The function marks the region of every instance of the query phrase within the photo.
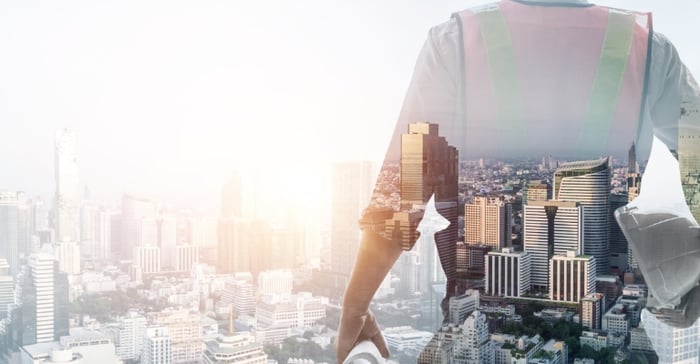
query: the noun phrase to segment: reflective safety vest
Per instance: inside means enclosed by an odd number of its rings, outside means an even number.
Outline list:
[[[573,159],[596,158],[629,146],[635,140],[644,109],[652,30],[651,14],[628,11],[587,4],[522,3],[515,0],[504,0],[498,3],[475,8],[454,14],[462,33],[463,94],[462,113],[466,120],[463,145],[468,146],[472,153],[507,157],[520,156],[527,152],[540,156],[548,152]]]

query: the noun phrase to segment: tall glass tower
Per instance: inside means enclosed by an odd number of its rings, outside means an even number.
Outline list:
[[[55,147],[56,206],[57,217],[56,224],[58,241],[65,241],[78,242],[79,236],[80,212],[80,194],[78,168],[76,150],[76,137],[74,131],[67,129],[62,129],[56,132]]]
[[[409,123],[408,132],[401,135],[400,183],[401,209],[410,209],[414,206],[424,206],[435,194],[435,205],[440,215],[449,220],[450,224],[446,229],[435,234],[435,241],[442,267],[448,280],[447,295],[451,296],[456,276],[456,243],[458,239],[457,225],[458,207],[458,184],[459,162],[457,149],[449,145],[444,137],[439,136],[438,125],[424,122]],[[434,270],[431,266],[426,268]]]
[[[553,190],[554,194],[554,199],[564,201],[578,201],[584,208],[584,254],[594,256],[596,260],[596,270],[598,275],[608,274],[609,265],[609,253],[608,240],[610,219],[609,218],[609,206],[611,175],[610,163],[608,158],[602,158],[597,160],[580,161],[561,164],[555,173]]]

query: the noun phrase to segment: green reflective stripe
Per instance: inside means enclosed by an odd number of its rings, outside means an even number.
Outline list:
[[[607,144],[610,129],[617,106],[626,68],[630,54],[635,24],[635,15],[617,12],[610,10],[608,18],[608,23],[602,48],[600,60],[591,91],[586,118],[579,137],[579,149],[583,151],[594,149]]]
[[[518,122],[520,117],[522,100],[519,93],[519,89],[515,57],[509,30],[506,22],[500,10],[483,11],[476,14],[479,20],[482,38],[486,52],[488,65],[493,88],[498,117],[500,121],[512,123],[503,127],[512,128],[507,132],[501,134],[512,138],[522,139],[526,130],[522,122]],[[501,141],[509,144],[510,140],[502,140]],[[502,146],[507,148],[507,144]]]

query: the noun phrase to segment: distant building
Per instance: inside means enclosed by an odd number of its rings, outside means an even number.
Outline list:
[[[350,276],[361,238],[361,231],[358,223],[362,215],[363,210],[369,205],[376,177],[376,169],[373,163],[366,161],[354,161],[334,164],[332,174],[332,199],[330,248],[331,252],[331,269],[337,276],[339,287],[345,287]]]
[[[488,325],[485,315],[476,310],[467,318],[461,327],[461,335],[454,342],[453,357],[462,358],[464,364],[470,363],[493,364],[495,361],[493,347],[491,341],[489,340]]]
[[[134,248],[134,259],[135,263],[141,270],[142,274],[159,273],[161,270],[161,265],[160,248],[156,246],[146,245],[142,246],[138,246]]]
[[[651,342],[643,326],[641,325],[638,327],[634,327],[630,329],[630,339],[629,350],[632,351],[651,353],[655,352]]]
[[[595,292],[596,286],[596,259],[592,256],[578,256],[573,252],[567,252],[566,256],[555,255],[550,261],[550,286],[549,293],[551,300],[578,303],[581,299],[590,294]]]
[[[563,364],[568,363],[568,350],[566,344],[562,341],[557,341],[552,339],[545,343],[544,346],[539,351],[535,353],[533,357],[528,363],[537,364]]]
[[[605,311],[605,295],[598,293],[593,293],[585,296],[579,303],[579,312],[580,322],[583,327],[592,330],[600,330],[602,327],[602,317]]]
[[[21,318],[23,328],[21,341],[23,345],[29,345],[37,343],[45,343],[54,341],[69,333],[69,304],[68,300],[69,288],[66,274],[58,272],[58,264],[52,255],[41,253],[31,254],[28,260],[29,274],[24,278],[24,284],[22,292],[22,314]],[[53,308],[47,312],[46,307]]]
[[[4,243],[0,245],[0,257],[4,257],[8,264],[10,274],[15,275],[19,270],[19,216],[17,196],[15,193],[7,192],[0,192],[0,241]]]
[[[526,363],[533,358],[534,354],[544,347],[544,340],[538,335],[531,337],[525,336],[519,337],[503,334],[494,334],[490,336],[494,347],[495,364],[515,364]]]
[[[56,132],[55,141],[55,168],[56,190],[56,199],[55,204],[57,212],[56,220],[57,224],[57,241],[70,241],[75,242],[79,241],[80,207],[80,190],[79,173],[77,159],[77,148],[76,135],[72,130],[66,129],[61,129]]]
[[[525,205],[533,201],[546,201],[551,199],[552,194],[551,185],[545,182],[539,181],[530,181],[527,185],[525,190],[523,194],[523,199],[522,203]]]
[[[172,342],[166,327],[150,327],[146,329],[144,336],[143,352],[141,358],[141,364],[173,364]]]
[[[433,332],[422,331],[416,330],[409,326],[403,326],[399,327],[387,328],[382,331],[382,333],[391,351],[403,353],[408,355],[417,357],[433,336]]]
[[[625,305],[620,304],[616,304],[603,315],[602,322],[602,329],[610,333],[620,334],[625,336],[629,333],[630,327],[630,321],[628,317],[627,308]]]
[[[201,359],[202,351],[202,335],[201,318],[199,313],[190,312],[185,310],[168,310],[149,314],[148,317],[151,324],[167,328],[167,334],[170,339],[172,351],[172,364],[183,364],[196,363]]]
[[[581,161],[560,164],[555,173],[553,184],[553,198],[562,201],[579,201],[585,211],[583,225],[584,229],[583,240],[585,244],[581,253],[595,257],[596,263],[596,273],[600,275],[608,273],[609,263],[608,235],[609,231],[609,203],[611,176],[609,158],[602,158],[597,160]]]
[[[549,260],[555,255],[563,255],[570,251],[574,251],[580,254],[583,250],[584,216],[584,209],[578,202],[556,201],[533,201],[524,206],[524,223],[523,246],[524,250],[530,253],[531,274],[530,281],[532,286],[546,291],[549,286]]]
[[[530,278],[531,264],[529,252],[517,252],[510,248],[504,248],[499,252],[489,252],[486,257],[485,269],[486,275],[485,280],[486,284],[485,291],[487,295],[510,297],[519,297],[530,291]]]
[[[580,344],[582,347],[585,345],[590,347],[597,351],[601,350],[608,347],[608,333],[601,331],[583,331],[579,339]]]
[[[175,270],[179,272],[189,272],[193,266],[199,262],[199,247],[192,245],[177,245],[176,248],[176,257]]]
[[[147,322],[146,318],[134,310],[129,310],[126,315],[119,318],[116,325],[105,329],[105,332],[112,337],[116,347],[116,354],[123,360],[135,360],[140,357],[143,347],[145,331],[147,326]]]
[[[512,230],[512,206],[504,202],[498,198],[491,197],[477,196],[472,203],[465,204],[465,244],[481,244],[491,246],[497,251],[510,245]]]
[[[327,316],[323,298],[313,297],[309,292],[293,296],[289,297],[288,302],[272,303],[268,303],[262,302],[257,305],[255,316],[260,327],[301,328],[313,326],[319,320]]]
[[[80,247],[77,242],[69,242],[65,241],[63,242],[59,242],[54,245],[54,256],[58,263],[59,269],[60,271],[70,275],[76,275],[81,273],[81,254]]]
[[[474,310],[478,309],[480,304],[479,299],[479,291],[475,290],[468,290],[463,295],[450,297],[449,300],[448,322],[458,326],[462,324],[466,319]]]
[[[204,364],[236,363],[257,364],[268,364],[267,354],[263,350],[263,345],[255,342],[255,338],[246,333],[239,333],[230,335],[220,335],[214,340],[205,341],[205,349],[202,358]]]
[[[281,270],[273,270],[271,271],[262,271],[258,276],[258,294],[262,295],[269,294],[275,294],[288,295],[292,293],[293,283],[293,275],[291,271]]]

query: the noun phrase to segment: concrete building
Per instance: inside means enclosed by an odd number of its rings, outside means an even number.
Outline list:
[[[255,338],[247,333],[238,333],[230,335],[220,335],[214,340],[205,341],[205,349],[202,358],[202,363],[207,364],[226,364],[230,363],[247,364],[268,364],[267,355],[263,350],[263,345],[255,342]]]
[[[509,297],[519,297],[530,291],[530,277],[531,265],[529,252],[517,252],[510,248],[504,248],[499,252],[489,252],[486,257],[486,265],[485,269],[486,273],[485,282],[486,282],[485,291],[487,295]]]
[[[176,251],[176,259],[174,267],[176,271],[181,272],[188,272],[191,270],[192,266],[198,264],[199,260],[199,247],[191,245],[179,245],[175,247]]]
[[[337,275],[338,287],[345,287],[349,278],[361,239],[361,231],[358,224],[363,211],[369,204],[376,177],[376,169],[373,163],[366,161],[356,161],[333,164],[332,183],[331,238],[330,242],[331,258],[331,271]]]
[[[494,250],[499,251],[503,248],[510,245],[512,229],[512,206],[497,198],[481,196],[477,196],[472,203],[465,204],[465,244],[480,244],[492,246]]]
[[[80,245],[76,242],[72,242],[62,241],[64,242],[59,242],[54,245],[54,256],[58,263],[59,269],[60,271],[70,275],[76,275],[81,273],[81,256]]]
[[[625,305],[620,304],[616,304],[603,315],[602,322],[602,329],[610,333],[620,334],[625,336],[629,333],[630,327],[630,321],[628,317],[627,308]]]
[[[566,256],[556,255],[550,259],[550,274],[549,295],[551,300],[577,303],[583,298],[591,293],[595,293],[596,287],[596,258],[592,256],[577,256],[575,252],[569,251]]]
[[[463,295],[450,297],[449,300],[448,322],[455,325],[459,325],[464,322],[469,315],[480,306],[479,297],[479,290],[467,290]]]
[[[79,241],[80,207],[81,201],[79,175],[77,159],[77,150],[76,135],[72,130],[66,129],[61,129],[56,132],[55,143],[55,168],[56,190],[56,199],[55,203],[57,216],[56,217],[56,235],[58,241],[70,241],[75,242]]]
[[[147,319],[135,310],[129,310],[126,315],[119,318],[116,325],[105,329],[105,333],[113,338],[116,348],[117,355],[123,360],[134,360],[139,359],[143,347],[145,331],[147,326]]]
[[[311,327],[320,319],[326,317],[326,311],[324,303],[327,299],[312,296],[306,291],[294,296],[290,296],[286,302],[270,303],[261,302],[257,305],[255,316],[260,327],[264,328],[268,327],[289,328],[300,328]]]
[[[8,264],[10,274],[15,275],[19,269],[19,216],[17,194],[10,192],[0,192],[0,241],[4,243],[0,245],[0,257],[4,258]]]
[[[602,318],[605,311],[605,298],[603,294],[597,293],[593,293],[585,296],[579,303],[579,312],[580,322],[583,327],[592,330],[598,330],[602,329]]]
[[[556,201],[533,201],[523,207],[524,221],[523,245],[524,250],[530,253],[531,275],[530,280],[532,286],[542,290],[547,290],[549,286],[549,260],[555,255],[564,255],[570,251],[581,253],[583,249],[584,217],[584,209],[578,202]]]
[[[461,334],[459,338],[454,341],[452,363],[459,364],[477,363],[486,364],[492,364],[495,362],[493,346],[489,339],[488,326],[486,316],[475,310],[465,321],[461,327]]]
[[[173,364],[172,342],[166,327],[150,327],[145,330],[144,337],[143,352],[141,356],[141,364]]]
[[[584,233],[583,238],[585,245],[582,253],[596,258],[596,273],[602,275],[608,273],[609,265],[609,253],[608,244],[610,219],[609,218],[609,203],[611,176],[610,163],[609,158],[602,158],[597,160],[581,161],[560,164],[555,173],[553,184],[553,198],[562,201],[571,201],[580,202],[585,211],[583,218]]]
[[[150,245],[142,245],[134,248],[134,261],[136,266],[140,267],[142,273],[144,274],[159,273],[161,270],[161,252],[159,247]]]
[[[152,313],[148,315],[149,323],[156,326],[165,327],[171,343],[172,357],[172,364],[183,364],[198,363],[201,358],[202,352],[202,335],[201,318],[199,314],[183,310],[166,310],[158,313]]]
[[[291,271],[279,270],[274,270],[272,271],[267,271],[261,272],[258,276],[258,294],[262,295],[269,294],[289,295],[292,293],[293,283],[293,275]]]
[[[432,338],[434,334],[431,332],[417,330],[409,326],[402,326],[400,327],[385,328],[382,332],[389,348],[393,352],[405,353],[407,355],[417,357]]]

